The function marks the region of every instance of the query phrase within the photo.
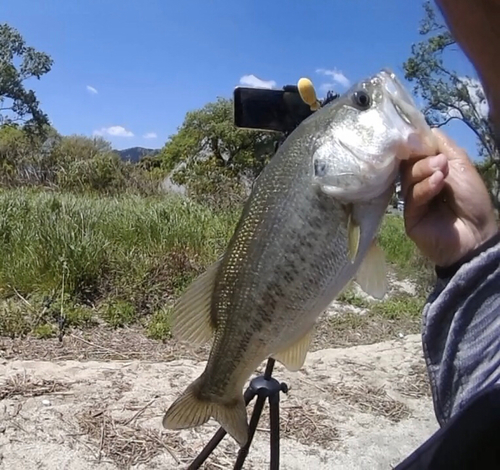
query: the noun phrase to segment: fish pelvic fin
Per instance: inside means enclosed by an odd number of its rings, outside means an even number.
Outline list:
[[[170,407],[164,415],[162,423],[166,429],[177,430],[190,428],[199,426],[204,424],[212,417],[235,439],[240,446],[245,445],[248,439],[248,425],[246,408],[243,395],[225,404],[220,404],[200,398],[200,394],[202,377],[200,377],[188,387],[185,391]]]
[[[382,299],[387,291],[388,287],[387,282],[387,277],[385,257],[384,253],[374,240],[370,247],[365,258],[362,263],[356,275],[356,281],[363,291],[375,298]]]
[[[179,299],[174,306],[172,313],[172,332],[173,336],[180,340],[188,342],[192,344],[202,344],[207,342],[212,338],[215,327],[215,323],[211,315],[211,307],[212,295],[217,274],[222,258],[209,266],[207,270],[192,282]]]
[[[312,340],[313,329],[311,329],[303,336],[301,338],[286,349],[275,354],[273,354],[274,359],[278,361],[286,367],[289,371],[296,372],[303,366]]]
[[[348,213],[348,246],[349,260],[354,261],[358,252],[360,239],[360,226],[354,221],[352,213],[352,206]]]

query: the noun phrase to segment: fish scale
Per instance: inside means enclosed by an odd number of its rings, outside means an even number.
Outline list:
[[[293,371],[302,368],[310,343],[313,327],[319,316],[353,278],[369,294],[381,299],[386,289],[384,258],[374,241],[393,192],[400,160],[408,158],[411,152],[430,152],[434,150],[429,127],[403,87],[391,72],[382,72],[355,85],[340,98],[319,109],[299,125],[285,141],[257,179],[224,255],[186,289],[174,308],[172,321],[174,336],[192,343],[202,343],[213,339],[209,358],[204,371],[167,410],[162,423],[169,429],[182,429],[200,425],[214,417],[241,446],[248,438],[248,424],[242,390],[245,383],[262,361],[271,356]]]

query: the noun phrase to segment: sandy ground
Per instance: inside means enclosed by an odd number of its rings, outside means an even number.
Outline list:
[[[161,423],[163,412],[188,383],[202,371],[204,363],[186,359],[158,362],[138,361],[27,361],[2,359],[0,363],[0,468],[8,470],[73,469],[185,469],[219,427],[212,421],[198,429],[177,432],[162,430]],[[398,463],[437,429],[422,358],[419,334],[397,340],[366,346],[321,350],[309,354],[305,367],[297,373],[289,373],[278,365],[274,376],[290,385],[289,393],[281,398],[281,469],[388,469]],[[263,469],[269,466],[269,425],[266,407],[244,469]],[[227,436],[202,469],[232,469],[238,446]]]

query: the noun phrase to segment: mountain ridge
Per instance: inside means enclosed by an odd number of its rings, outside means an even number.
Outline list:
[[[132,147],[120,150],[113,150],[118,154],[122,160],[131,162],[136,163],[146,156],[155,156],[160,153],[161,149],[155,149],[136,146],[137,147]]]

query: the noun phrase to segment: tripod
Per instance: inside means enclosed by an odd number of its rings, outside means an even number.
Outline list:
[[[279,410],[280,392],[287,393],[288,387],[285,383],[281,383],[271,376],[275,363],[275,359],[269,358],[263,375],[255,377],[250,383],[244,394],[245,405],[247,406],[254,397],[257,396],[256,403],[251,418],[249,426],[249,437],[247,443],[240,450],[235,464],[233,470],[241,470],[249,451],[266,399],[269,399],[270,415],[270,470],[279,470],[279,464],[280,451],[279,447],[280,441],[279,435],[280,431],[279,414]],[[226,431],[221,427],[187,469],[189,470],[195,470],[199,468],[211,454],[226,435]]]

